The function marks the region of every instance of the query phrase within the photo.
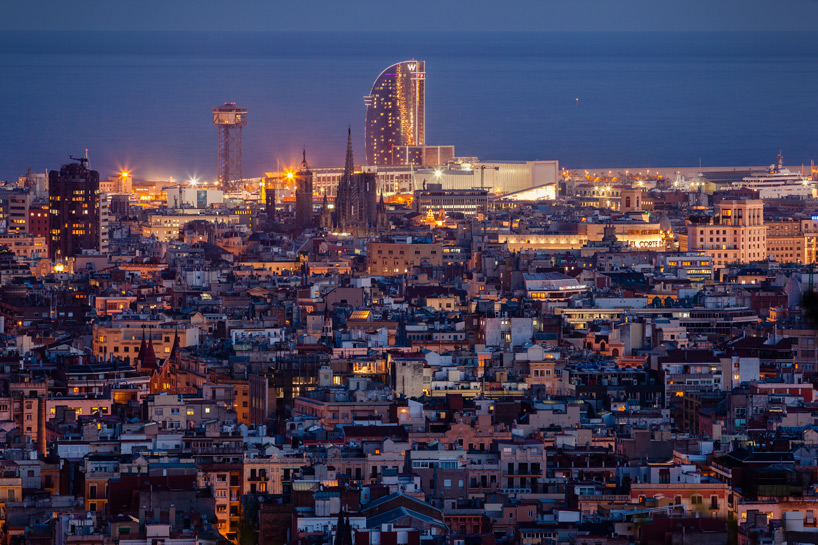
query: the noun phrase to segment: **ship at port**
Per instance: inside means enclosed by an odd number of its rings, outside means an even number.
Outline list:
[[[783,166],[783,156],[779,151],[776,164],[770,166],[766,171],[755,173],[731,184],[734,189],[743,188],[749,189],[759,192],[759,199],[809,199],[815,197],[816,184],[808,177],[796,172],[791,171]]]

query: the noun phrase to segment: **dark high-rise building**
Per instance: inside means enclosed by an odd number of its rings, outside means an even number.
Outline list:
[[[299,170],[294,174],[296,185],[295,220],[297,230],[303,230],[312,227],[313,219],[313,175],[309,168],[306,158],[306,153],[304,149],[302,162]]]
[[[275,223],[276,217],[276,184],[278,179],[272,176],[265,176],[263,181],[264,185],[264,203],[267,223],[271,224]]]
[[[49,171],[49,257],[53,260],[66,258],[79,255],[85,250],[101,250],[101,236],[99,172],[87,168],[87,160],[83,158],[74,163],[63,165],[59,171]]]
[[[355,172],[354,167],[351,137],[351,129],[348,133],[348,140],[344,172],[339,182],[336,194],[335,206],[336,214],[336,228],[342,232],[353,233],[358,237],[369,233],[376,227],[377,217],[377,204],[376,200],[377,174],[370,172]]]
[[[394,64],[382,72],[376,80],[369,96],[365,97],[366,111],[366,160],[369,165],[382,165],[393,164],[393,146],[423,146],[425,142],[425,61],[410,60]]]

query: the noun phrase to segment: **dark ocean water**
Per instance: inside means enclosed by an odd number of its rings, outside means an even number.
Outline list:
[[[377,75],[392,62],[414,58],[427,60],[427,143],[455,145],[457,154],[491,159],[557,159],[565,166],[692,166],[770,164],[781,148],[787,164],[796,165],[818,158],[818,33],[595,33],[499,34],[441,33],[0,33],[0,179],[14,179],[30,167],[39,171],[53,168],[88,147],[93,166],[105,175],[127,166],[139,178],[202,176],[210,178],[215,174],[216,132],[211,123],[210,108],[231,100],[249,109],[249,123],[244,132],[244,173],[250,177],[295,160],[304,145],[312,165],[342,164],[348,124],[353,128],[356,158],[363,158],[364,98]]]

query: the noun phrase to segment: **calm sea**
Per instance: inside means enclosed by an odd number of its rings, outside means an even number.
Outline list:
[[[211,123],[210,108],[230,100],[249,109],[249,123],[244,132],[244,173],[250,177],[295,160],[304,145],[312,165],[342,164],[347,126],[352,126],[356,157],[363,158],[364,97],[380,71],[393,62],[415,58],[427,60],[427,143],[455,145],[458,155],[507,160],[556,159],[568,167],[628,165],[648,166],[771,164],[780,149],[790,166],[818,159],[818,34],[606,33],[474,33],[0,33],[0,179],[14,179],[28,169],[52,169],[88,148],[93,167],[105,174],[128,167],[140,178],[214,176],[217,134]]]

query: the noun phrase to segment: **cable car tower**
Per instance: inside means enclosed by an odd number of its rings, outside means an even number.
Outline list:
[[[247,109],[238,107],[232,101],[221,106],[213,108],[213,124],[217,127],[218,135],[218,162],[217,179],[222,189],[227,192],[236,188],[243,181],[242,160],[242,129],[247,123]]]

